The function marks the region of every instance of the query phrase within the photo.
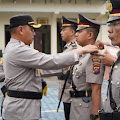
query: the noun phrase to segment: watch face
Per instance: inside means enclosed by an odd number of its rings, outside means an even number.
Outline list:
[[[91,113],[90,118],[92,120],[96,120],[94,119],[98,118],[98,115],[92,114]]]
[[[95,115],[91,114],[90,116],[91,120],[94,120],[95,119]]]

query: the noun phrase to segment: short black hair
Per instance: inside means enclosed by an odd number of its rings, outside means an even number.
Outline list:
[[[10,28],[9,26],[9,30],[10,34],[15,33],[17,28],[18,27]]]
[[[72,26],[69,27],[76,32],[77,26],[78,25],[74,26],[76,25]]]
[[[96,41],[97,38],[100,30],[96,28],[92,27],[90,27],[86,29],[88,32],[92,32],[94,36],[94,38],[92,38]]]

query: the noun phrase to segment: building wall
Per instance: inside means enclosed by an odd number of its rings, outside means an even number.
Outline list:
[[[36,21],[38,17],[39,18],[47,18],[48,20],[48,24],[51,25],[51,54],[56,54],[57,52],[57,18],[61,18],[62,16],[62,15],[68,18],[76,18],[78,17],[78,13],[81,13],[87,17],[97,20],[101,22],[106,22],[108,18],[106,7],[105,0],[0,0],[0,37],[0,49],[4,49],[5,47],[5,32],[4,25],[8,25],[9,23],[9,18],[12,16],[20,14],[30,14]],[[105,41],[109,41],[108,37],[106,36],[108,35],[107,30],[108,29],[107,24],[106,26],[102,26],[101,29],[98,39],[107,42]],[[31,46],[33,47],[34,45],[32,44]]]

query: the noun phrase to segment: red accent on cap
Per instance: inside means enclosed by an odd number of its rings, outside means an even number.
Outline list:
[[[115,9],[109,14],[113,14],[120,13],[120,9]]]
[[[79,25],[88,25],[98,27],[100,28],[100,25],[89,23],[79,22]]]
[[[71,24],[76,25],[75,23],[67,22],[63,22],[63,24],[70,24],[73,25]]]

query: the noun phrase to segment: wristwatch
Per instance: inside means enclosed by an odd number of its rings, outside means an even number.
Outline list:
[[[96,115],[92,113],[91,115],[90,113],[90,119],[92,120],[96,120],[98,117],[98,115]]]

